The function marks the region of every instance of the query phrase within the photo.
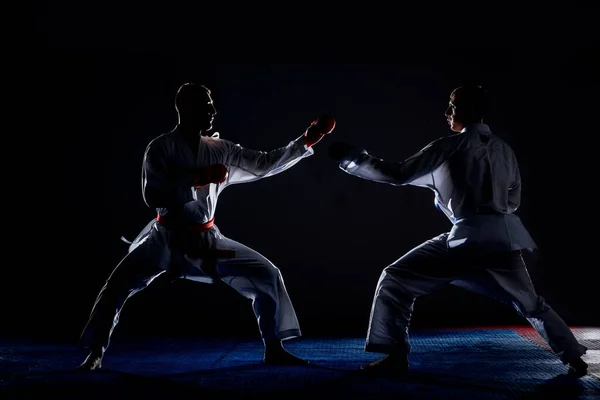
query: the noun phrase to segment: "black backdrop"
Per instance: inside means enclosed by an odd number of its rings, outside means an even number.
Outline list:
[[[30,104],[14,135],[22,151],[16,166],[11,162],[6,179],[7,223],[11,223],[11,246],[5,251],[7,271],[2,283],[4,332],[76,339],[104,280],[127,250],[120,235],[132,238],[154,215],[141,200],[140,167],[146,142],[175,125],[174,92],[183,81],[202,82],[211,88],[218,113],[214,126],[222,137],[262,151],[281,146],[300,135],[314,116],[327,111],[339,119],[334,138],[351,141],[384,158],[405,159],[430,141],[449,132],[443,114],[452,88],[473,80],[489,87],[497,106],[486,122],[513,146],[520,161],[524,188],[519,214],[540,247],[539,259],[529,269],[538,290],[570,325],[598,325],[595,274],[595,143],[597,131],[598,48],[594,45],[563,45],[558,58],[556,47],[491,46],[474,48],[412,49],[393,61],[370,55],[320,62],[311,58],[294,62],[241,62],[213,60],[193,52],[125,46],[66,44],[55,36],[31,59],[41,67],[20,93],[16,104]],[[283,174],[250,184],[231,187],[219,199],[216,222],[224,234],[259,251],[281,269],[305,335],[365,335],[373,290],[382,269],[418,243],[449,229],[449,222],[433,206],[432,194],[425,189],[377,184],[345,175],[327,158],[326,149],[333,136],[318,144],[314,155]],[[157,284],[131,298],[123,312],[119,332],[258,336],[250,303],[226,286],[177,281]],[[526,324],[512,309],[453,287],[417,300],[415,326]]]

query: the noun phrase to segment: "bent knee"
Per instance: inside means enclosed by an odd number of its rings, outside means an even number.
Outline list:
[[[266,280],[274,282],[278,282],[281,278],[281,271],[275,266],[271,264],[264,264],[261,269],[260,274],[260,276],[263,276]]]
[[[400,269],[387,267],[383,270],[380,276],[378,284],[378,293],[385,293],[389,294],[393,293],[396,297],[402,294],[414,294],[420,291],[416,282],[414,282],[406,272]]]
[[[403,268],[402,265],[394,264],[383,269],[380,275],[379,280],[380,284],[383,283],[392,283],[395,285],[402,284],[411,280],[412,273],[407,269]]]

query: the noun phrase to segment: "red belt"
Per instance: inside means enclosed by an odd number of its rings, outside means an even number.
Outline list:
[[[214,224],[214,217],[205,223],[199,224],[190,224],[182,225],[183,229],[199,232],[204,232],[209,230]],[[162,216],[159,213],[157,216],[157,222],[162,225],[167,226],[174,226],[167,218]]]
[[[235,258],[235,250],[223,249],[198,249],[190,254],[189,255],[195,258],[213,259],[218,258]],[[184,229],[193,231],[198,232],[204,232],[209,230],[214,224],[214,217],[205,223],[201,224],[193,224],[181,225]],[[158,214],[157,217],[157,222],[164,226],[173,226],[173,224],[166,218]]]

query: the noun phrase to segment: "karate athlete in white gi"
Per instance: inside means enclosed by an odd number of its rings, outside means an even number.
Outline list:
[[[81,345],[89,349],[89,354],[78,368],[83,371],[101,368],[103,356],[126,300],[147,286],[162,273],[203,282],[220,279],[251,301],[264,345],[264,362],[268,364],[302,365],[308,362],[288,353],[281,341],[301,336],[299,323],[279,269],[259,253],[248,247],[224,236],[214,222],[218,196],[229,185],[254,181],[281,173],[314,153],[313,146],[335,128],[334,117],[321,117],[316,119],[303,134],[285,146],[268,152],[251,150],[220,138],[217,134],[209,135],[216,112],[210,90],[202,85],[187,82],[178,89],[175,99],[175,104],[179,119],[177,126],[170,132],[160,135],[149,143],[144,154],[142,176],[143,197],[148,206],[157,210],[157,217],[148,224],[131,244],[128,253],[115,268],[98,295],[81,338]]]
[[[534,289],[521,252],[537,249],[535,243],[515,212],[520,205],[521,181],[516,157],[509,145],[492,133],[483,120],[487,102],[485,89],[478,86],[462,86],[453,91],[445,114],[453,134],[435,140],[418,152],[402,162],[386,161],[371,155],[365,150],[343,142],[332,143],[329,150],[331,157],[339,162],[340,169],[360,178],[396,186],[412,185],[431,189],[435,194],[435,206],[448,217],[452,224],[450,231],[433,238],[414,248],[382,271],[374,295],[364,351],[388,354],[371,364],[362,366],[363,372],[387,375],[406,371],[409,367],[408,356],[410,349],[408,329],[416,297],[430,293],[448,283],[488,296],[512,306],[521,315],[526,318],[568,368],[570,374],[580,376],[587,374],[587,365],[580,357],[588,350],[578,342],[567,325]]]

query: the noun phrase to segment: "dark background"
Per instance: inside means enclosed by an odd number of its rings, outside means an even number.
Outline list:
[[[239,24],[232,40],[215,25],[188,25],[184,35],[170,13],[153,12],[154,24],[133,12],[127,14],[54,5],[37,15],[33,46],[15,104],[24,113],[10,139],[16,142],[22,158],[7,169],[5,190],[6,220],[10,225],[2,292],[3,332],[77,340],[101,285],[128,248],[120,236],[132,239],[155,214],[142,201],[140,175],[143,152],[149,140],[173,127],[177,120],[173,102],[175,90],[186,80],[210,86],[218,113],[213,127],[221,136],[250,148],[267,150],[284,145],[301,134],[315,116],[329,112],[338,118],[336,131],[316,146],[314,155],[282,174],[250,184],[232,186],[221,195],[215,221],[224,234],[259,251],[281,269],[305,335],[365,335],[372,296],[381,270],[420,242],[450,229],[450,222],[433,207],[433,194],[423,188],[390,186],[361,180],[341,172],[327,156],[326,147],[334,140],[346,140],[362,146],[379,157],[402,160],[432,140],[449,133],[444,114],[450,91],[465,82],[480,82],[492,92],[496,108],[485,122],[513,146],[520,161],[524,190],[519,214],[541,249],[536,263],[530,263],[530,272],[538,291],[570,325],[598,325],[596,183],[597,100],[599,61],[597,36],[553,26],[542,40],[506,29],[488,41],[473,31],[470,43],[461,42],[453,31],[443,32],[435,44],[407,40],[405,34],[367,39],[352,29],[349,37],[330,30],[329,41],[319,41],[318,35],[277,41],[277,31],[249,40],[244,26]],[[154,285],[130,299],[122,314],[117,334],[258,335],[250,303],[226,286],[179,281]],[[526,324],[511,308],[450,286],[417,302],[413,326],[448,326]]]

